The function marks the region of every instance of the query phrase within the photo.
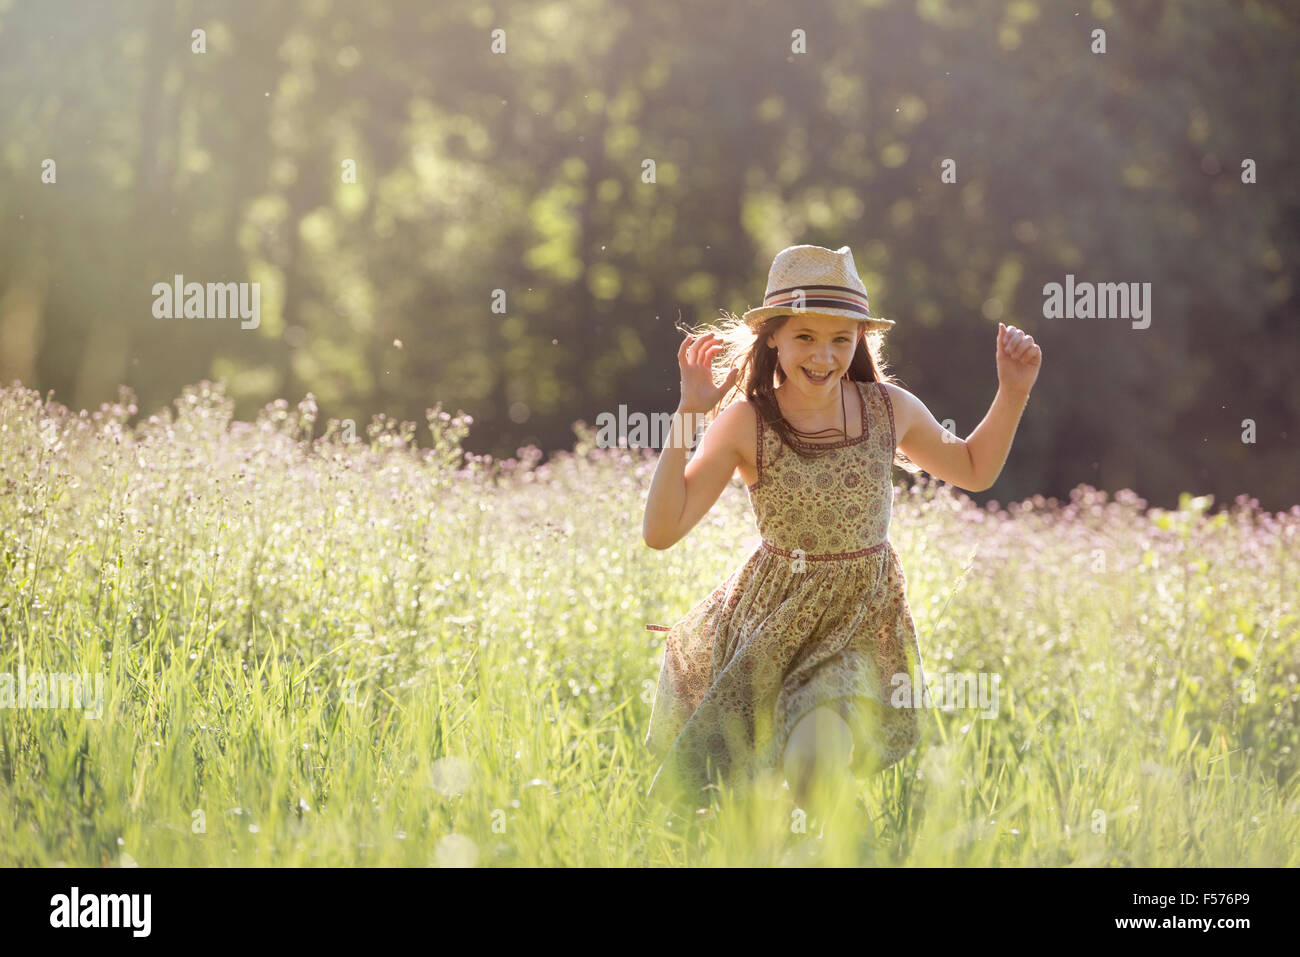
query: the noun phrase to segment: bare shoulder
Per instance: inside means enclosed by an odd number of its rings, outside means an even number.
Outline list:
[[[716,439],[720,439],[725,447],[735,455],[742,480],[748,485],[753,484],[757,477],[757,467],[756,448],[758,436],[757,409],[742,396],[730,402],[716,418],[710,427],[709,432],[716,432]]]
[[[907,406],[910,400],[916,398],[912,394],[902,387],[892,383],[882,382],[880,384],[888,395],[897,415],[900,406]]]
[[[884,389],[890,400],[895,422],[895,429],[900,440],[906,433],[910,424],[914,420],[915,412],[920,400],[909,391],[902,387],[893,383],[879,383]]]
[[[911,394],[901,387],[893,383],[885,382],[881,382],[880,384],[889,395],[892,401],[897,402],[903,401],[903,396],[910,396]]]

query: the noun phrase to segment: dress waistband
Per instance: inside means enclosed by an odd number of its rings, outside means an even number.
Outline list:
[[[869,555],[886,548],[889,544],[888,538],[873,546],[855,551],[835,553],[805,554],[798,554],[794,551],[781,548],[772,544],[764,539],[761,543],[761,547],[773,553],[792,559],[802,559],[808,561],[839,561],[857,558]]]
[[[797,556],[794,551],[783,549],[770,543],[765,540],[761,540],[761,547],[773,553],[792,559],[802,558],[808,561],[842,561],[862,557],[884,549],[890,544],[888,539],[868,548],[849,552],[835,553],[826,553]],[[672,630],[672,626],[659,624],[645,623],[645,629],[651,631],[668,632]]]

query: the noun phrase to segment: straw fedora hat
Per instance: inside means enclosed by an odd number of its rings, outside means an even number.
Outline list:
[[[741,318],[751,326],[772,316],[784,314],[816,315],[861,321],[870,330],[886,330],[896,324],[893,320],[870,316],[867,292],[857,272],[850,249],[847,245],[837,250],[811,245],[789,246],[777,254],[772,263],[762,306],[746,311]]]

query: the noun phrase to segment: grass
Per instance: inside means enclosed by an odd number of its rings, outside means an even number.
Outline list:
[[[1185,497],[1178,511],[1151,509],[1129,491],[1110,497],[1081,485],[1066,503],[1039,500],[983,509],[938,482],[898,490],[890,536],[904,563],[926,671],[1001,674],[998,712],[928,709],[921,743],[897,766],[798,809],[786,793],[715,793],[710,810],[691,819],[657,808],[642,797],[658,765],[643,745],[664,639],[643,624],[674,622],[737,566],[759,539],[739,481],[680,546],[656,553],[640,542],[641,510],[654,459],[637,451],[593,449],[593,433],[579,426],[576,450],[539,467],[534,449],[504,463],[462,455],[468,421],[432,409],[420,448],[414,424],[377,419],[358,441],[344,442],[334,421],[317,437],[315,402],[270,404],[254,423],[236,423],[219,385],[188,388],[173,411],[130,426],[132,398],[79,415],[18,386],[0,392],[0,674],[71,672],[102,675],[103,717],[76,708],[0,707],[0,865],[565,866],[795,865],[886,866],[1294,866],[1300,862],[1300,692],[1297,688],[1300,507],[1270,515],[1244,499],[1211,515],[1209,500]]]

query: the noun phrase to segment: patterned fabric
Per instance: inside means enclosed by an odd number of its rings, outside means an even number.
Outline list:
[[[902,759],[919,741],[919,724],[911,689],[924,686],[924,675],[900,560],[888,538],[893,497],[892,466],[896,441],[891,400],[882,383],[857,383],[863,412],[861,434],[832,443],[799,443],[828,450],[808,460],[797,456],[771,427],[759,422],[757,450],[758,480],[747,488],[762,542],[722,584],[667,630],[665,653],[645,745],[663,760],[649,791],[655,796],[683,786],[690,794],[721,779],[731,786],[747,785],[766,769],[781,773],[786,742],[799,720],[819,705],[829,705],[847,721],[854,733],[854,770],[861,774],[884,769]],[[905,694],[909,707],[892,707],[891,698]]]

